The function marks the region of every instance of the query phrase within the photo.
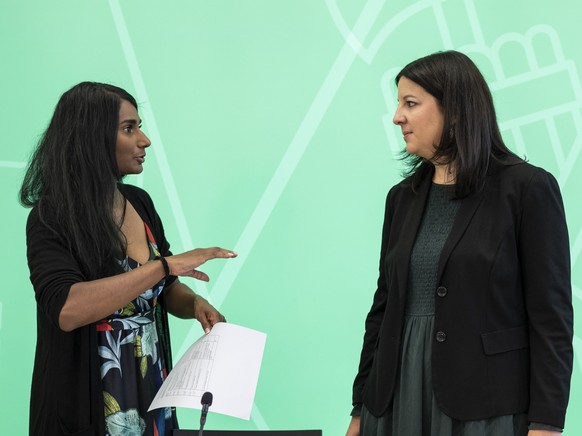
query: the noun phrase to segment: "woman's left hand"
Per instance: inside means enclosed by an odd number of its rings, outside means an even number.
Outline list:
[[[164,289],[164,304],[169,313],[177,317],[184,319],[189,319],[196,318],[200,323],[206,334],[209,333],[213,326],[218,322],[226,322],[224,316],[217,310],[204,298],[194,293],[194,291],[177,279]]]
[[[213,326],[218,322],[226,322],[225,317],[218,311],[205,299],[199,295],[196,295],[194,302],[194,315],[196,319],[200,322],[206,334],[208,334]]]

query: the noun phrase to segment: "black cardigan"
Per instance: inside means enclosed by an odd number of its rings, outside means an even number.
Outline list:
[[[104,435],[104,408],[97,348],[97,338],[95,324],[91,324],[67,333],[59,329],[58,318],[72,285],[86,280],[76,260],[61,237],[53,232],[39,217],[38,208],[33,208],[29,215],[26,228],[28,265],[37,303],[37,341],[31,391],[29,433],[36,436],[45,435]],[[162,223],[148,194],[142,189],[129,185],[118,184],[119,189],[150,228],[158,245],[158,249],[163,256],[171,255],[169,244],[165,237]],[[160,298],[156,315],[158,332],[169,371],[172,365],[167,315],[163,307],[163,298]],[[170,284],[176,277],[170,277],[165,284]],[[50,223],[51,217],[43,217]],[[59,230],[53,223],[52,228]]]

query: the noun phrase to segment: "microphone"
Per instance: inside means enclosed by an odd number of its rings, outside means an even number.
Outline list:
[[[200,421],[200,425],[199,436],[203,436],[203,430],[206,420],[207,415],[209,408],[212,404],[213,400],[213,396],[211,392],[205,392],[202,397],[201,400],[202,408]]]

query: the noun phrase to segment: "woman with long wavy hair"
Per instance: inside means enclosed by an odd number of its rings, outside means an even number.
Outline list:
[[[196,318],[206,332],[225,318],[204,299],[179,280],[180,275],[207,281],[209,276],[196,269],[210,259],[237,257],[233,251],[216,247],[192,250],[172,256],[161,221],[148,194],[141,189],[121,182],[124,176],[142,172],[150,141],[142,131],[136,100],[123,89],[107,84],[84,82],[75,86],[61,96],[49,125],[32,156],[20,192],[21,204],[31,208],[26,228],[28,265],[37,303],[37,342],[31,393],[30,435],[169,435],[177,425],[174,409],[166,408],[146,412],[172,365],[167,313],[183,318]]]

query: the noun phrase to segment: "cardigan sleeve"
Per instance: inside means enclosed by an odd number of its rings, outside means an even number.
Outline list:
[[[56,232],[59,224],[50,222],[50,219],[41,220],[38,209],[33,207],[29,215],[26,228],[27,256],[30,273],[30,279],[34,289],[39,311],[45,315],[52,325],[59,329],[59,315],[65,303],[72,285],[85,279],[80,267],[66,243]]]
[[[573,334],[573,316],[570,271],[569,243],[564,210],[560,192],[556,179],[544,170],[539,170],[532,177],[522,199],[523,208],[519,233],[519,250],[529,329],[530,347],[530,394],[529,421],[564,428],[565,413],[568,401],[573,360],[572,338]]]

